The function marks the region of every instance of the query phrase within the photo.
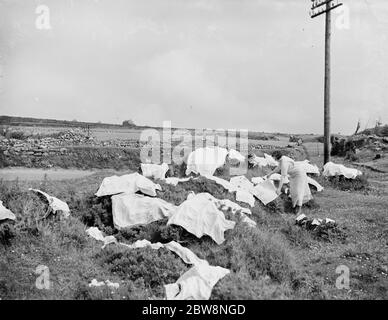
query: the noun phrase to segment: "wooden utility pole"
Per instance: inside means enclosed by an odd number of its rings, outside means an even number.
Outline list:
[[[312,4],[311,18],[314,18],[322,14],[326,14],[325,31],[325,61],[324,84],[324,164],[330,161],[330,96],[330,66],[331,32],[331,11],[336,8],[342,5],[338,0],[311,0]]]

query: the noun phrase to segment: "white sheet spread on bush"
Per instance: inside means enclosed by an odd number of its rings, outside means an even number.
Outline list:
[[[271,180],[265,180],[255,185],[253,191],[254,195],[265,205],[275,200],[278,196],[276,192],[276,188],[274,184]]]
[[[67,203],[40,190],[36,189],[29,188],[29,190],[40,194],[44,196],[48,202],[49,206],[54,213],[61,212],[66,219],[70,214],[70,210],[67,204]]]
[[[211,266],[207,263],[203,263],[194,266],[183,274],[176,282],[176,283],[165,285],[166,294],[167,300],[208,300],[211,295],[212,289],[216,283],[230,272],[229,270],[218,266]]]
[[[164,180],[166,174],[169,169],[168,164],[164,163],[160,165],[156,164],[147,164],[141,163],[141,168],[143,176],[144,176],[148,178],[152,178],[157,179]]]
[[[143,240],[138,240],[134,243],[129,245],[128,244],[120,243],[119,244],[123,245],[131,249],[135,249],[149,247],[155,250],[162,248],[165,248],[173,252],[179,256],[186,264],[190,264],[195,265],[201,263],[206,263],[206,260],[202,260],[189,249],[182,246],[178,243],[174,241],[170,241],[169,243],[163,244],[159,242],[155,243],[152,243],[144,238]]]
[[[228,153],[227,149],[219,147],[206,147],[204,148],[199,148],[190,153],[187,160],[187,164],[186,175],[188,175],[192,172],[203,175],[213,175],[217,168],[221,167],[225,164],[225,160]]]
[[[160,185],[153,183],[151,180],[136,172],[137,173],[133,173],[120,176],[113,176],[104,178],[96,194],[94,194],[98,197],[117,194],[122,193],[135,193],[138,191],[150,196],[156,196],[156,190],[161,190]]]
[[[275,167],[279,165],[279,162],[275,160],[272,156],[265,153],[264,152],[264,156],[267,161],[268,165],[271,166]]]
[[[253,165],[257,165],[260,167],[273,166],[277,166],[278,164],[278,163],[272,156],[265,153],[264,152],[264,157],[259,157],[255,155],[254,156],[250,161]]]
[[[114,283],[109,280],[103,281],[97,281],[97,279],[93,279],[89,285],[89,287],[98,287],[105,286],[105,285],[110,288],[118,289],[119,287],[119,283]]]
[[[224,240],[224,233],[226,230],[233,229],[235,225],[235,221],[226,220],[223,212],[219,210],[213,201],[209,200],[209,196],[213,197],[207,193],[201,193],[191,197],[185,201],[179,206],[174,214],[169,219],[167,223],[181,226],[200,239],[205,234],[210,236],[217,244],[221,244]]]
[[[149,197],[138,194],[119,194],[111,197],[112,201],[112,210],[114,226],[118,229],[134,226],[134,225],[145,224],[162,219],[166,217],[170,217],[176,210],[176,206],[161,199]]]
[[[2,201],[0,201],[0,221],[3,220],[9,219],[10,220],[15,220],[16,218],[16,216],[8,209],[4,206]]]
[[[174,241],[164,244],[159,242],[155,243],[152,243],[145,239],[136,241],[135,243],[130,245],[119,243],[129,248],[134,249],[148,247],[157,250],[161,248],[165,248],[175,253],[187,264],[193,265],[193,267],[187,271],[174,283],[165,285],[166,295],[167,300],[186,300],[191,299],[202,300],[206,300],[210,298],[213,287],[218,281],[230,272],[229,270],[218,266],[210,266],[206,260],[201,259],[189,249],[182,246],[178,243]]]
[[[235,176],[237,177],[232,177],[230,180],[231,185],[235,187],[236,189],[240,188],[247,191],[252,192],[254,188],[253,184],[244,176]]]
[[[244,162],[245,160],[245,158],[241,153],[234,149],[230,149],[228,155],[230,159],[236,161],[240,162]]]
[[[236,177],[232,177],[230,181],[232,185],[245,191],[256,197],[258,199],[265,205],[266,205],[276,199],[278,196],[276,193],[276,189],[271,181],[263,181],[255,185],[251,182],[244,176],[240,176]]]
[[[91,227],[87,229],[86,232],[89,236],[99,241],[101,241],[104,243],[102,247],[103,248],[109,244],[113,243],[117,243],[117,239],[113,236],[104,236],[102,232],[96,227]]]
[[[169,177],[165,179],[165,181],[168,185],[169,184],[176,186],[179,182],[186,182],[190,180],[191,179],[190,177],[186,178],[179,178],[173,177]]]
[[[318,166],[314,164],[311,164],[309,160],[305,159],[307,160],[301,161],[295,161],[295,163],[300,163],[306,172],[307,173],[320,175],[320,172]]]
[[[332,176],[338,176],[343,175],[345,178],[350,179],[355,179],[357,176],[362,175],[362,171],[352,168],[348,168],[341,164],[336,164],[332,162],[327,162],[324,166],[323,176],[331,177]]]
[[[266,159],[264,158],[266,157],[259,157],[255,155],[254,156],[250,161],[255,167],[256,165],[260,167],[263,167],[268,166],[268,163]]]
[[[255,203],[255,199],[252,193],[242,189],[238,189],[236,193],[236,201],[237,201],[249,204],[252,207],[254,207]]]

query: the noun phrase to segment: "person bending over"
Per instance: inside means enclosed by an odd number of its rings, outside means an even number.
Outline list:
[[[275,151],[272,156],[279,162],[279,165],[272,171],[267,175],[268,179],[273,173],[281,173],[281,178],[277,190],[277,194],[280,195],[283,185],[287,178],[289,179],[290,193],[293,207],[297,214],[301,214],[302,205],[309,201],[313,198],[307,181],[307,175],[305,170],[301,164],[286,156],[283,156],[280,151]]]

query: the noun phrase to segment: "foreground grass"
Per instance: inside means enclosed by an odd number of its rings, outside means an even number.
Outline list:
[[[213,265],[219,265],[231,270],[231,274],[219,281],[213,291],[211,299],[387,299],[387,207],[388,201],[385,191],[343,191],[333,188],[327,181],[323,192],[315,195],[315,202],[304,209],[305,214],[314,217],[335,219],[340,226],[338,232],[325,235],[316,234],[294,225],[295,216],[288,212],[280,199],[266,207],[256,203],[252,217],[258,224],[257,228],[248,228],[226,211],[228,218],[238,221],[236,228],[225,233],[226,242],[219,246],[206,236],[198,239],[176,226],[166,226],[164,220],[118,232],[113,228],[109,208],[109,199],[96,200],[93,196],[103,177],[114,174],[110,169],[78,180],[32,182],[27,184],[17,181],[0,183],[1,201],[17,215],[18,219],[15,225],[0,226],[0,299],[164,299],[163,284],[174,282],[188,267],[175,255],[165,249],[157,250],[146,249],[128,250],[113,245],[101,250],[101,244],[86,236],[85,227],[95,225],[101,228],[108,234],[113,234],[121,241],[130,243],[140,239],[165,242],[176,240]],[[216,197],[234,200],[234,196],[219,186],[201,178],[196,181],[174,187],[161,183],[163,188],[160,197],[177,205],[184,201],[189,190],[212,193]],[[27,191],[28,187],[40,188],[68,203],[73,214],[67,221],[56,218],[37,220],[44,215],[46,209],[37,196]],[[38,265],[46,265],[50,271],[51,288],[47,290],[36,289],[35,282],[38,276],[35,272]],[[336,269],[340,264],[350,268],[350,289],[337,289],[335,285],[337,276]],[[120,289],[91,288],[87,285],[94,277],[99,281],[109,280],[120,284]],[[373,181],[386,180],[385,176],[373,175]]]

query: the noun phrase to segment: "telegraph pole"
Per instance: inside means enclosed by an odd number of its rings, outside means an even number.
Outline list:
[[[330,59],[331,39],[331,11],[338,7],[342,5],[338,0],[311,0],[312,6],[310,14],[311,18],[317,17],[323,14],[326,14],[325,29],[325,61],[324,84],[324,164],[330,161],[330,124],[331,120],[330,115],[330,84],[331,72],[330,67],[331,63]]]

